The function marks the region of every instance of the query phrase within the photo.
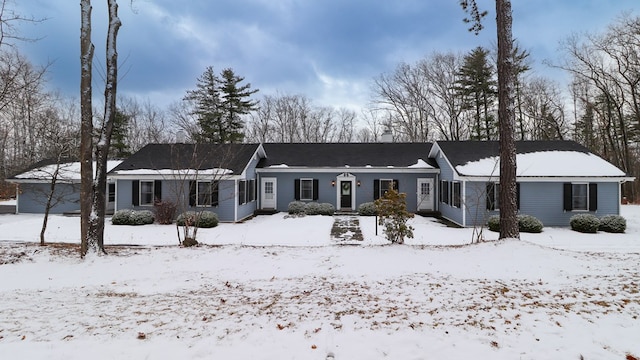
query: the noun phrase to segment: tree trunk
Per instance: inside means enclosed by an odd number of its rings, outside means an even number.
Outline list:
[[[89,243],[89,227],[93,197],[93,176],[92,153],[93,144],[92,141],[93,123],[92,100],[92,63],[94,47],[91,41],[91,11],[92,9],[90,0],[81,0],[81,32],[80,37],[81,59],[80,102],[81,110],[81,139],[80,150],[81,172],[80,200],[81,210],[81,258],[87,254],[89,247],[94,245]]]
[[[520,238],[517,214],[516,165],[516,152],[514,134],[515,113],[514,108],[514,67],[512,53],[513,46],[512,27],[512,13],[510,0],[496,0],[498,51],[498,95],[499,107],[498,111],[500,148],[500,239],[511,238]]]

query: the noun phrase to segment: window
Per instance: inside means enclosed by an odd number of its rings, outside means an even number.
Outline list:
[[[115,197],[116,187],[115,183],[109,183],[108,186],[108,202],[115,202]]]
[[[313,183],[312,179],[301,179],[300,182],[300,199],[303,200],[312,200],[313,198]]]
[[[218,184],[207,181],[198,181],[196,191],[196,206],[218,206]]]
[[[399,183],[397,179],[374,179],[374,200],[383,197],[388,190],[392,188],[399,192]]]
[[[564,183],[564,211],[597,211],[597,183]]]
[[[441,202],[446,204],[450,204],[450,182],[443,180],[441,181],[440,182],[440,200]]]
[[[247,201],[246,197],[247,193],[246,185],[247,181],[245,180],[241,180],[239,181],[238,182],[238,204],[241,205],[246,203]]]
[[[486,209],[492,211],[499,211],[500,207],[500,183],[487,183],[486,190]],[[520,209],[520,183],[516,183],[516,203],[517,209]]]
[[[461,183],[459,182],[453,182],[452,185],[452,206],[458,208],[460,208],[461,204]]]
[[[146,205],[153,205],[154,201],[154,181],[140,181],[139,205],[145,206]]]
[[[309,201],[318,199],[318,192],[319,184],[318,179],[303,178],[301,179],[295,179],[294,184],[294,196],[295,200]]]
[[[255,179],[250,179],[252,180],[248,180],[247,182],[248,190],[247,188],[248,197],[247,202],[255,201],[256,199],[256,186]]]

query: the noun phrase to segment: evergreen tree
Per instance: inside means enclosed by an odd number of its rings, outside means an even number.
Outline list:
[[[488,59],[489,52],[481,47],[477,47],[464,57],[462,66],[459,72],[459,79],[456,85],[456,90],[463,100],[463,107],[467,110],[473,111],[474,124],[472,126],[473,130],[470,137],[475,140],[491,140],[496,139],[497,129],[497,122],[495,117],[492,113],[497,94],[497,84],[494,76],[495,72]]]
[[[222,120],[227,130],[227,138],[222,142],[239,143],[244,139],[244,122],[241,116],[247,114],[257,109],[257,102],[248,98],[259,90],[251,88],[250,83],[240,85],[244,78],[236,75],[231,68],[222,70],[220,91],[222,95],[221,106]]]
[[[236,75],[231,68],[223,70],[219,78],[210,65],[197,80],[196,90],[188,90],[184,100],[193,102],[194,108],[192,114],[196,116],[199,132],[196,140],[200,142],[217,143],[235,143],[242,142],[244,138],[244,125],[243,116],[257,108],[257,102],[248,98],[258,90],[250,90],[250,84],[239,84],[245,79]]]
[[[111,158],[120,159],[125,158],[131,155],[128,143],[128,133],[130,120],[130,116],[117,109],[115,115],[113,127],[112,131],[110,152],[109,157]]]
[[[406,222],[415,215],[407,211],[406,204],[406,193],[400,193],[395,189],[391,188],[385,192],[384,196],[375,201],[376,210],[379,217],[378,224],[385,227],[384,231],[387,239],[393,243],[403,244],[405,238],[413,238],[413,227]]]

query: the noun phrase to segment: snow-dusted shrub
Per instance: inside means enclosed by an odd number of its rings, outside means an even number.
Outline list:
[[[140,225],[153,224],[154,222],[154,217],[153,213],[149,210],[141,210],[137,211],[133,211],[130,216],[130,225]]]
[[[488,218],[488,223],[487,223],[489,230],[496,232],[499,232],[500,230],[500,220],[499,215],[493,215]]]
[[[519,229],[520,232],[531,233],[538,233],[542,232],[544,225],[540,220],[533,216],[529,215],[522,214],[518,215],[518,219]]]
[[[362,216],[375,216],[377,213],[376,206],[374,202],[366,202],[361,204],[360,204],[358,208],[358,214]]]
[[[332,204],[328,203],[323,203],[319,204],[318,214],[320,215],[324,215],[331,216],[335,213],[335,208]]]
[[[600,220],[599,230],[611,233],[624,233],[626,229],[626,219],[619,215],[604,215]]]
[[[211,228],[217,226],[219,222],[217,214],[210,211],[202,211],[200,212],[188,211],[180,214],[177,219],[176,222],[178,226],[183,226],[187,225],[202,228]]]
[[[300,201],[293,201],[288,204],[288,213],[291,214],[303,214],[305,211],[305,203]]]
[[[111,219],[112,224],[115,225],[131,225],[131,214],[134,210],[125,209],[123,210],[119,210],[114,213]]]
[[[595,215],[586,213],[584,214],[579,214],[575,215],[570,218],[570,225],[572,230],[585,233],[596,233],[600,225],[600,221]]]
[[[308,215],[318,215],[320,212],[320,204],[316,202],[308,202],[310,203],[306,203],[304,207],[304,213]]]

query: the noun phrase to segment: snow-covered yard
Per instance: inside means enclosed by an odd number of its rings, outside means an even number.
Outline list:
[[[567,229],[547,228],[540,234],[522,234],[523,241],[491,241],[469,246],[473,229],[449,228],[429,218],[414,217],[415,237],[403,245],[388,245],[382,236],[375,236],[374,218],[359,218],[365,240],[358,246],[337,244],[331,237],[332,217],[285,218],[284,214],[260,216],[242,224],[222,224],[215,229],[199,229],[198,240],[206,245],[195,248],[179,248],[174,226],[149,225],[136,227],[106,225],[106,241],[110,255],[80,260],[73,245],[37,246],[41,217],[29,215],[0,215],[0,260],[8,263],[0,266],[0,359],[325,359],[330,352],[338,359],[580,359],[624,359],[628,354],[640,358],[640,206],[623,206],[628,225],[626,234],[580,234]],[[78,244],[79,218],[53,216],[46,238],[48,242]],[[497,234],[484,230],[486,240],[496,240]]]

